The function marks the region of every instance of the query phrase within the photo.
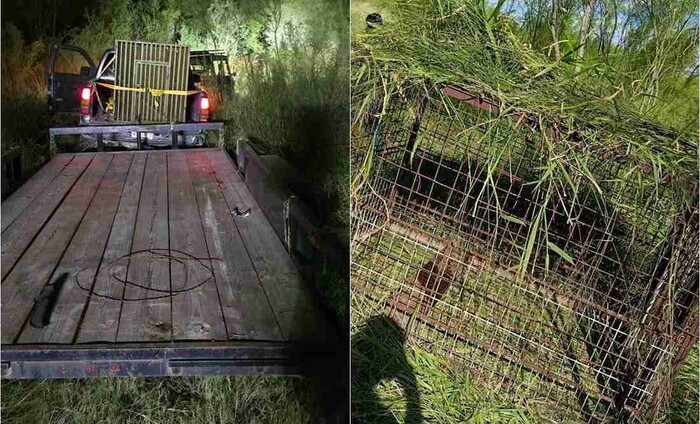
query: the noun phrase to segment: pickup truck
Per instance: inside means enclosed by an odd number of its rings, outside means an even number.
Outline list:
[[[187,69],[186,94],[182,93],[186,100],[173,101],[176,105],[160,104],[164,114],[147,116],[136,115],[134,119],[128,120],[120,119],[115,113],[115,101],[118,97],[116,90],[133,90],[117,86],[117,72],[120,67],[116,65],[117,49],[111,48],[105,51],[97,66],[90,56],[82,48],[66,45],[56,45],[52,50],[48,68],[47,97],[49,108],[54,112],[63,112],[79,114],[79,126],[121,125],[152,123],[200,123],[209,121],[213,104],[202,85],[200,75],[194,72],[189,64]],[[136,133],[127,131],[104,134],[104,144],[129,148],[144,147],[163,147],[172,145],[171,133]],[[204,144],[205,139],[201,129],[178,133],[178,146],[200,146]],[[81,134],[81,147],[88,148],[96,144],[96,136],[92,134]],[[167,109],[172,109],[185,106],[184,121],[177,117],[177,112],[168,114]],[[161,78],[177,78],[177,73],[168,68]],[[66,56],[73,56],[68,67],[64,66]],[[158,98],[148,98],[153,101],[155,107],[159,106]],[[154,61],[138,61],[139,63],[158,64]],[[82,65],[77,73],[77,66],[82,60]],[[163,87],[168,84],[163,81],[158,81]],[[131,95],[131,101],[140,99]],[[121,69],[129,69],[126,65]]]

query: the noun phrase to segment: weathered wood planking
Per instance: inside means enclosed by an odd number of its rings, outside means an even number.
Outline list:
[[[2,204],[1,221],[2,231],[12,224],[17,217],[43,192],[73,159],[74,155],[60,155],[55,157],[26,182]]]
[[[237,207],[242,211],[251,208],[250,216],[243,218],[235,218],[234,222],[239,230],[255,268],[260,275],[275,275],[298,272],[296,267],[259,206],[248,190],[244,182],[240,179],[232,162],[224,152],[216,151],[209,151],[207,156],[224,193],[228,207],[232,210]]]
[[[283,335],[287,340],[316,339],[323,340],[328,329],[311,296],[309,291],[284,247],[267,220],[259,206],[237,174],[234,165],[224,152],[208,152],[207,156],[223,191],[228,208],[232,210],[237,207],[241,210],[251,209],[249,216],[235,219],[235,224],[239,231],[281,328]]]
[[[219,186],[216,182],[214,173],[205,155],[200,152],[187,153],[190,170],[207,244],[209,255],[220,259],[212,262],[229,338],[234,339],[282,340],[282,336],[273,312],[237,229]]]
[[[121,342],[142,342],[180,340],[282,340],[323,339],[324,327],[312,298],[289,256],[226,154],[220,151],[203,150],[199,151],[144,152],[67,156],[41,170],[32,184],[19,190],[18,201],[13,197],[3,204],[3,216],[13,220],[5,231],[14,238],[6,244],[3,236],[3,267],[9,258],[4,250],[16,255],[14,266],[2,283],[2,344]],[[200,258],[220,258],[204,262],[213,269],[214,279],[198,288],[171,296],[167,292],[184,288],[186,275],[190,284],[208,270],[182,266],[176,259],[150,259],[138,254],[117,261],[117,265],[106,269],[115,260],[143,249],[162,249],[163,255],[179,256],[178,249]],[[62,289],[48,326],[43,329],[32,328],[26,323],[35,298],[44,286],[65,272],[70,276]],[[251,216],[235,219],[231,212],[236,207],[242,210],[252,207]],[[75,285],[74,274],[85,268],[79,279],[87,291]],[[145,287],[116,282],[115,275]],[[18,232],[19,228],[30,230],[29,238]],[[161,297],[155,299],[133,301],[144,297]]]
[[[291,273],[262,276],[261,281],[268,295],[270,302],[273,306],[285,337],[289,340],[332,340],[326,336],[330,329],[318,308],[308,288],[298,272]]]
[[[93,296],[90,300],[84,319],[80,326],[77,343],[96,342],[116,342],[118,326],[122,305],[122,301],[112,299],[122,299],[125,289],[124,285],[114,281],[105,270],[98,274],[94,287],[93,292],[101,296]],[[146,153],[136,153],[133,158],[116,215],[113,222],[110,237],[102,259],[101,268],[130,253],[136,223],[140,197],[147,155]],[[129,258],[117,261],[111,271],[116,275],[124,276],[128,274]]]
[[[2,305],[2,343],[12,343],[22,328],[33,306],[35,298],[49,281],[54,269],[62,257],[78,226],[91,202],[104,175],[112,159],[112,155],[99,155],[92,160],[89,167],[83,173],[36,239],[22,256],[12,271],[3,282],[1,291]],[[91,155],[85,158],[92,159]]]
[[[149,289],[128,284],[125,291],[125,299],[132,299],[124,302],[120,319],[117,341],[122,342],[155,341],[172,340],[172,320],[171,299],[167,294],[170,290],[170,272],[168,260],[157,259],[152,255],[145,254],[139,257],[132,255],[129,262],[128,279]],[[151,249],[161,249],[166,252],[169,250],[168,217],[168,190],[166,152],[153,152],[148,154],[131,253]]]
[[[169,194],[170,247],[172,256],[183,259],[182,263],[171,259],[170,265],[172,289],[181,291],[172,297],[173,321],[173,339],[178,340],[224,340],[228,339],[217,286],[217,282],[213,275],[205,266],[212,267],[209,259],[204,260],[204,266],[188,257],[186,254],[199,258],[208,258],[208,252],[193,188],[186,156],[184,151],[167,153]]]
[[[62,171],[42,193],[28,206],[26,211],[16,218],[2,233],[2,255],[1,259],[2,267],[2,280],[6,277],[36,235],[41,229],[91,162],[94,157],[90,155],[76,156]]]
[[[68,274],[68,279],[62,288],[51,316],[49,325],[41,329],[26,326],[19,339],[19,343],[73,343],[79,323],[88,301],[90,292],[108,240],[125,181],[133,156],[115,155],[91,203],[52,277],[52,280],[64,273]],[[75,281],[75,275],[78,275],[80,286]]]

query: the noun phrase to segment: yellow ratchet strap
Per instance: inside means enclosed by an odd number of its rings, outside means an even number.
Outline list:
[[[155,107],[160,107],[156,97],[166,94],[174,95],[187,96],[199,93],[199,91],[193,90],[189,91],[183,90],[169,90],[163,89],[141,88],[137,88],[118,86],[116,85],[98,82],[97,84],[113,90],[146,93],[150,93],[154,98],[154,103]]]

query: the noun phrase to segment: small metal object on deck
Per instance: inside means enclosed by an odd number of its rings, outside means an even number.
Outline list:
[[[247,217],[250,215],[251,209],[251,208],[245,209],[247,210],[242,211],[237,207],[236,206],[232,212],[233,215],[237,217]]]

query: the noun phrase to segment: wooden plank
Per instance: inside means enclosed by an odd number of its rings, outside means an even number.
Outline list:
[[[52,159],[49,163],[44,166],[7,199],[2,203],[1,214],[1,229],[3,231],[12,224],[17,217],[44,191],[73,159],[74,155],[58,155]]]
[[[35,298],[49,281],[49,279],[74,235],[76,230],[92,200],[113,156],[111,155],[97,155],[70,191],[46,225],[18,262],[16,267],[8,275],[2,286],[1,294],[2,304],[2,343],[12,343],[21,330],[34,303]]]
[[[235,218],[234,221],[276,316],[285,340],[315,339],[324,340],[330,330],[316,307],[309,291],[284,247],[267,220],[259,206],[237,174],[235,166],[224,152],[208,152],[207,156],[223,192],[228,207],[231,212],[236,207],[241,211],[250,208],[250,216]]]
[[[3,281],[35,237],[59,206],[66,195],[81,176],[93,159],[93,154],[74,158],[39,196],[26,209],[20,216],[16,218],[2,234],[2,251],[1,255],[2,273]]]
[[[157,252],[166,253],[169,251],[168,228],[168,190],[166,152],[150,152],[147,157],[128,271],[128,280],[142,287],[130,284],[126,287],[117,336],[118,342],[160,341],[172,339],[172,322],[171,299],[168,294],[170,290],[170,273],[168,261],[158,256]],[[143,251],[156,252],[148,254]]]
[[[126,287],[111,277],[110,273],[120,276],[128,275],[129,258],[118,260],[130,253],[135,229],[147,154],[143,153],[135,153],[133,158],[109,238],[102,260],[101,267],[105,267],[114,261],[110,269],[99,272],[94,286],[93,292],[96,296],[91,297],[86,313],[78,333],[77,343],[98,342],[116,342],[118,325],[123,302],[113,299],[122,299]]]
[[[278,321],[282,332],[286,340],[332,340],[329,336],[331,329],[316,304],[305,282],[298,272],[261,276],[261,283],[265,289]]]
[[[218,180],[222,187],[230,211],[237,208],[242,212],[250,207],[250,215],[246,217],[234,218],[235,224],[239,230],[253,264],[260,276],[274,275],[298,272],[289,255],[259,206],[236,171],[235,166],[225,152],[207,152],[207,156]]]
[[[213,268],[230,339],[282,340],[282,336],[273,312],[238,231],[204,152],[189,152],[187,156],[201,220],[203,224],[209,256],[221,259],[212,261]]]
[[[73,342],[80,321],[88,302],[95,276],[99,268],[103,253],[112,227],[124,184],[131,162],[132,156],[118,156],[113,159],[98,189],[74,236],[52,276],[52,281],[64,273],[69,276],[58,297],[48,325],[39,329],[27,325],[19,339],[19,343],[69,343]]]
[[[171,283],[173,290],[183,290],[172,297],[173,317],[173,339],[195,340],[199,339],[214,340],[224,340],[228,338],[215,278],[212,272],[206,267],[211,268],[211,261],[207,259],[199,262],[193,258],[208,258],[208,252],[187,162],[186,152],[168,152],[168,183],[171,189],[169,193],[169,222],[171,256],[181,258],[182,262],[170,261]]]

